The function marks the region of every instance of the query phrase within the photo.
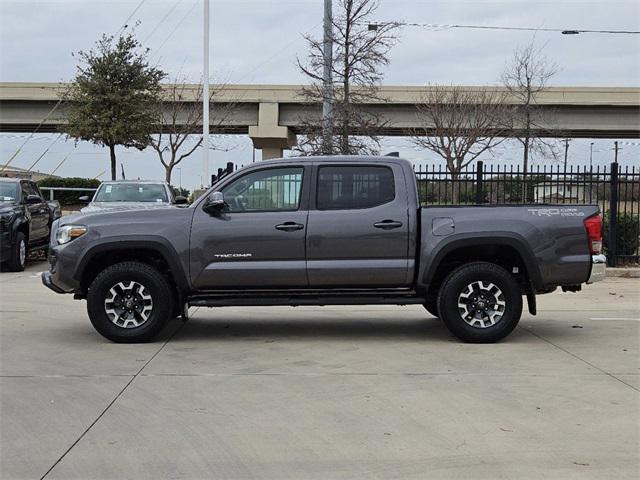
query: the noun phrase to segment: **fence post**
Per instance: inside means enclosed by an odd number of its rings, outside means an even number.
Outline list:
[[[476,193],[475,198],[476,196],[475,203],[480,204],[484,202],[483,193],[483,161],[479,160],[476,164]]]
[[[618,205],[618,179],[619,167],[617,162],[611,162],[610,179],[609,217],[608,234],[608,264],[611,268],[616,266],[617,247],[617,227]]]
[[[54,199],[54,190],[52,189],[50,189],[49,192],[50,201],[53,201]]]

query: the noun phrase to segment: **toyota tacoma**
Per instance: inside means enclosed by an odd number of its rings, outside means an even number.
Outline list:
[[[420,207],[415,174],[409,161],[390,157],[334,157],[280,159],[255,163],[222,179],[188,208],[111,212],[65,217],[54,223],[48,257],[50,269],[42,274],[42,282],[57,293],[72,293],[76,299],[86,299],[89,319],[100,334],[115,342],[138,342],[151,340],[171,318],[186,314],[189,305],[210,307],[262,305],[419,304],[441,320],[454,335],[467,342],[495,342],[507,336],[519,322],[525,296],[530,314],[536,314],[536,295],[552,292],[559,287],[566,291],[579,291],[582,285],[604,279],[606,258],[602,254],[602,221],[597,205],[503,205]]]

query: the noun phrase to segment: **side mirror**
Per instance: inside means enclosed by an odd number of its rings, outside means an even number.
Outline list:
[[[203,209],[209,213],[215,214],[221,212],[224,208],[225,204],[223,192],[212,192],[208,197],[204,205]]]
[[[188,202],[187,198],[183,196],[176,196],[174,202],[175,204],[182,205],[187,204]]]
[[[25,203],[30,205],[35,204],[42,203],[43,199],[38,195],[32,194],[28,195],[27,195],[25,199]]]
[[[89,202],[90,200],[89,196],[85,195],[83,196],[78,197],[78,200],[82,202]]]

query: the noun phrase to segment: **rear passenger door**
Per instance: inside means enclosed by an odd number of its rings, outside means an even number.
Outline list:
[[[314,167],[315,179],[310,212],[308,218],[307,245],[307,269],[310,287],[402,287],[410,284],[408,250],[409,242],[407,189],[401,165],[326,164]]]

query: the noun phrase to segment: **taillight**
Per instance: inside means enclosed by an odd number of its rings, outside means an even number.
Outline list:
[[[587,236],[589,241],[590,249],[592,254],[600,254],[602,249],[602,217],[599,213],[584,220],[584,225],[587,232]]]

